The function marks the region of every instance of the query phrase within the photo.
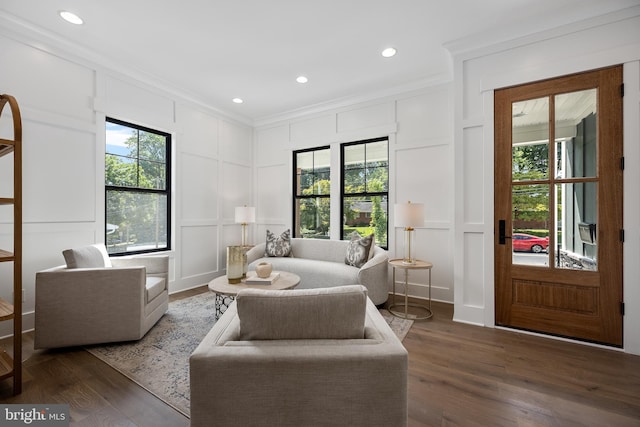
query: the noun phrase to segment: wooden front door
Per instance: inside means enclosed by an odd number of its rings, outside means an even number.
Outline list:
[[[496,324],[622,347],[623,271],[622,188],[623,182],[622,107],[622,66],[608,68],[499,90],[495,92],[495,226]]]

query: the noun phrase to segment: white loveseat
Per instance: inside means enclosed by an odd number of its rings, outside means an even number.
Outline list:
[[[272,264],[274,270],[293,272],[302,278],[298,289],[305,289],[331,287],[356,284],[360,284],[366,287],[370,298],[375,305],[381,305],[387,301],[389,290],[388,267],[388,252],[377,246],[373,246],[368,261],[360,268],[345,264],[345,256],[350,241],[317,239],[291,238],[292,257],[265,257],[265,243],[258,244],[247,252],[247,260],[249,264],[249,270],[255,270],[255,266],[261,262],[268,262]]]

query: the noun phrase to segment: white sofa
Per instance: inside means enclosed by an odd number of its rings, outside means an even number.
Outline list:
[[[388,426],[401,427],[407,425],[407,352],[360,285],[342,287],[281,291],[243,288],[229,308],[218,321],[190,357],[191,427],[277,426],[348,426],[355,427]]]
[[[291,238],[292,257],[265,257],[265,249],[266,243],[257,244],[247,252],[247,260],[249,264],[249,270],[255,270],[255,266],[261,262],[268,262],[272,264],[274,270],[293,272],[301,277],[301,282],[297,289],[306,289],[341,286],[345,285],[360,284],[367,288],[368,295],[375,305],[382,305],[387,301],[389,290],[388,267],[388,252],[377,246],[372,247],[369,260],[360,268],[345,264],[345,258],[349,241],[337,240]]]

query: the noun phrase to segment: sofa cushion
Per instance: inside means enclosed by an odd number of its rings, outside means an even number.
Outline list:
[[[344,240],[320,239],[312,238],[291,238],[292,254],[295,258],[301,258],[311,260],[319,260],[345,264],[344,263],[345,252],[349,242]]]
[[[146,289],[146,299],[147,303],[151,301],[161,294],[166,289],[165,280],[163,277],[147,276],[145,285]]]
[[[291,256],[291,251],[290,230],[288,229],[279,236],[277,236],[269,230],[266,230],[266,235],[265,256],[272,257],[286,257]]]
[[[345,263],[359,268],[363,266],[369,259],[369,255],[373,241],[373,234],[363,238],[358,232],[354,231],[351,235],[350,241],[347,247],[345,258]]]
[[[105,247],[103,244],[96,244],[77,248],[64,250],[63,255],[68,269],[81,268],[98,268],[111,267],[112,265]]]
[[[362,339],[364,335],[364,326],[367,301],[367,290],[361,284],[328,288],[277,291],[260,289],[243,289],[239,291],[236,300],[240,329],[240,340],[311,339]]]

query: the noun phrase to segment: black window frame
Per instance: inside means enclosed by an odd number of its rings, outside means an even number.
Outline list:
[[[117,191],[135,194],[157,194],[166,196],[166,247],[109,253],[110,256],[124,256],[150,253],[163,252],[172,250],[172,220],[171,213],[172,202],[171,198],[172,166],[171,148],[172,138],[170,133],[165,132],[110,117],[106,117],[105,122],[105,132],[107,123],[111,123],[131,128],[140,131],[163,136],[166,140],[165,153],[165,189],[159,189],[112,185],[107,184],[105,178],[104,209],[105,227],[104,232],[105,246],[107,246],[107,215],[108,193],[111,191]],[[105,162],[107,155],[105,142]],[[137,161],[140,162],[139,149],[138,154]]]
[[[327,146],[316,147],[293,151],[293,173],[292,192],[293,196],[292,215],[292,237],[304,237],[298,234],[297,220],[298,218],[297,212],[298,200],[303,199],[326,198],[331,204],[331,193],[324,195],[313,194],[307,195],[298,194],[298,183],[297,160],[298,154],[303,153],[327,150],[330,152],[331,148],[328,144]],[[331,179],[331,163],[329,169],[329,176]],[[330,223],[328,227],[332,227]]]
[[[344,209],[345,197],[372,197],[381,196],[386,197],[387,203],[386,227],[387,231],[387,245],[381,245],[377,238],[375,243],[383,249],[387,249],[389,237],[389,136],[375,138],[345,143],[340,145],[340,171],[341,175],[340,182],[340,236],[341,240],[346,240],[344,235],[345,221],[345,214]],[[386,191],[380,192],[370,192],[366,190],[366,179],[365,182],[365,192],[353,193],[345,194],[345,179],[346,175],[345,170],[345,148],[348,147],[358,145],[364,145],[385,140],[387,144],[387,180]],[[367,163],[365,150],[365,157],[364,162]]]

